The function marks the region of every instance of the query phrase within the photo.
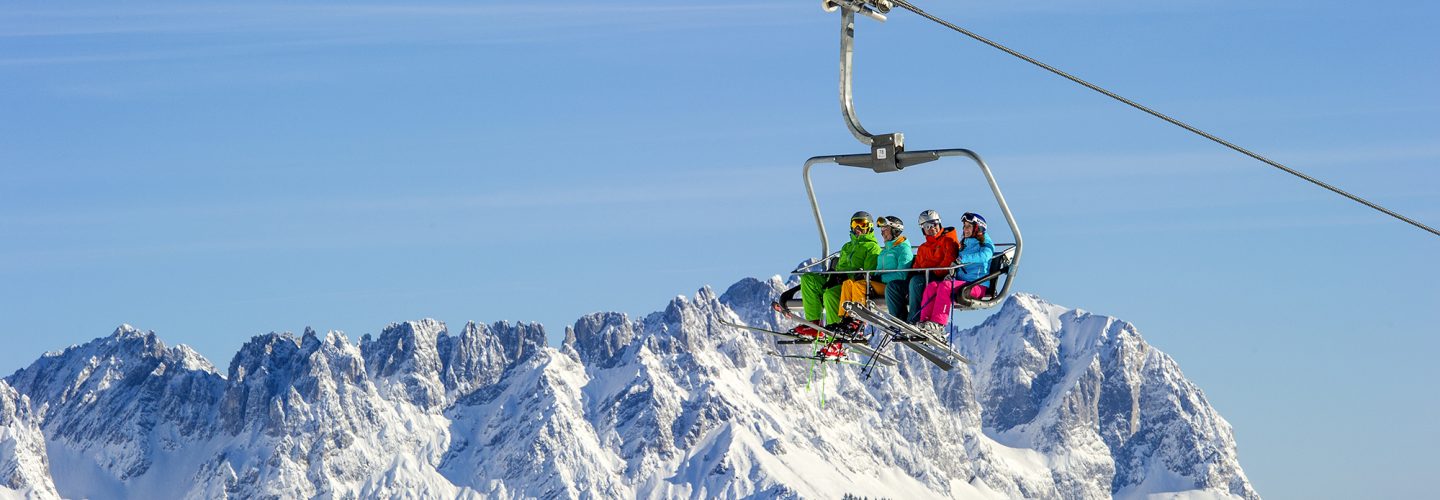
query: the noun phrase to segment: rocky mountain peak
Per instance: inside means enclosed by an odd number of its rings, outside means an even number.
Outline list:
[[[813,365],[772,356],[771,351],[801,351],[805,347],[776,345],[771,335],[724,325],[736,322],[783,329],[769,305],[787,286],[775,278],[741,280],[719,296],[708,286],[638,320],[621,313],[593,313],[577,320],[559,350],[547,346],[539,324],[469,323],[455,336],[434,319],[396,323],[354,345],[340,332],[271,333],[254,337],[233,357],[226,380],[188,347],[166,348],[151,334],[124,326],[111,336],[45,356],[0,384],[0,486],[44,488],[44,474],[27,464],[23,481],[9,482],[11,449],[65,458],[67,466],[50,471],[59,494],[71,497],[393,497],[421,490],[441,497],[690,497],[694,496],[1080,498],[1188,492],[1218,497],[1257,498],[1239,465],[1231,429],[1171,358],[1145,342],[1134,324],[1052,304],[1032,295],[1015,294],[978,326],[950,332],[954,346],[975,362],[944,372],[907,349],[893,348],[899,364],[866,378],[852,366]],[[6,436],[25,436],[27,418],[41,435],[5,442]]]
[[[499,339],[506,356],[510,363],[517,363],[527,359],[547,345],[545,329],[537,323],[519,323],[512,325],[504,321],[489,324],[489,330]]]
[[[437,375],[444,368],[439,351],[439,339],[443,336],[448,336],[445,325],[433,319],[418,320],[391,324],[385,327],[379,337],[362,345],[362,350],[365,354],[367,367],[372,374],[381,377],[392,377],[399,373],[414,373],[423,376]]]
[[[613,367],[620,362],[620,355],[632,342],[636,334],[633,326],[627,315],[613,312],[588,314],[579,319],[572,328],[568,329],[563,345],[573,349],[587,365],[603,368]]]
[[[58,498],[58,493],[52,479],[43,434],[31,409],[29,398],[17,391],[4,381],[0,379],[0,497],[11,491],[18,497]]]

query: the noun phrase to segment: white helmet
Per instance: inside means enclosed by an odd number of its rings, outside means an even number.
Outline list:
[[[887,227],[891,229],[893,234],[898,235],[902,233],[904,228],[903,223],[897,216],[885,216],[880,218],[877,224],[880,227]]]
[[[919,215],[918,222],[922,227],[928,224],[934,224],[938,225],[942,224],[939,214],[933,210],[925,210]]]

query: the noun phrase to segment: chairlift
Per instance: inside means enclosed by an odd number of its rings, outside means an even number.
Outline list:
[[[998,305],[1008,296],[1021,258],[1023,242],[1020,230],[989,167],[977,153],[968,149],[906,150],[902,133],[872,134],[861,125],[855,113],[852,96],[852,61],[855,17],[857,13],[883,23],[891,3],[883,0],[823,0],[823,8],[828,12],[841,11],[840,103],[847,126],[856,139],[870,148],[870,153],[815,156],[804,162],[803,178],[821,241],[821,257],[806,262],[792,271],[792,276],[810,273],[827,274],[854,274],[862,272],[869,278],[871,271],[829,271],[825,266],[839,255],[829,250],[828,237],[811,179],[812,167],[824,164],[868,169],[877,174],[893,173],[948,157],[964,157],[974,162],[983,174],[1014,237],[1014,243],[995,243],[996,251],[983,278],[954,289],[952,297],[954,311],[985,309]],[[803,309],[799,295],[800,287],[795,286],[782,294],[778,304],[797,313]],[[986,292],[979,298],[971,298],[971,289],[978,285],[986,285]],[[957,264],[948,267],[911,269],[912,271],[955,270],[962,266]],[[867,287],[871,300],[880,298],[871,287]]]

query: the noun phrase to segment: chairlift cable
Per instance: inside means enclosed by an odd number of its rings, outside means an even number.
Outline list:
[[[1376,210],[1438,236],[1440,232],[1424,224],[1305,174],[1173,118],[1035,59],[926,12],[905,0],[888,0],[893,4],[1011,55],[1142,111],[1243,154]]]

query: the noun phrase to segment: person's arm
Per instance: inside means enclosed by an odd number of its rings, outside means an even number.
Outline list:
[[[951,242],[953,242],[953,246],[945,247],[941,248],[947,255],[941,255],[942,261],[950,264],[939,264],[933,267],[938,267],[944,265],[952,265],[958,260],[960,248],[960,240],[956,238],[956,232],[952,230],[947,232],[945,238]],[[958,270],[940,271],[935,271],[936,277],[941,278],[952,277],[962,271]]]
[[[853,242],[842,245],[838,258],[833,270],[836,271],[852,271],[856,269]]]
[[[981,243],[965,246],[960,252],[957,261],[958,263],[967,265],[972,264],[987,263],[993,256],[993,245],[988,245]]]
[[[879,258],[881,253],[881,249],[879,245],[873,246],[867,245],[865,249],[864,262],[862,268],[866,270],[878,270]],[[858,279],[867,279],[873,281],[880,281],[880,273],[871,273],[867,276],[863,274],[858,277]]]

